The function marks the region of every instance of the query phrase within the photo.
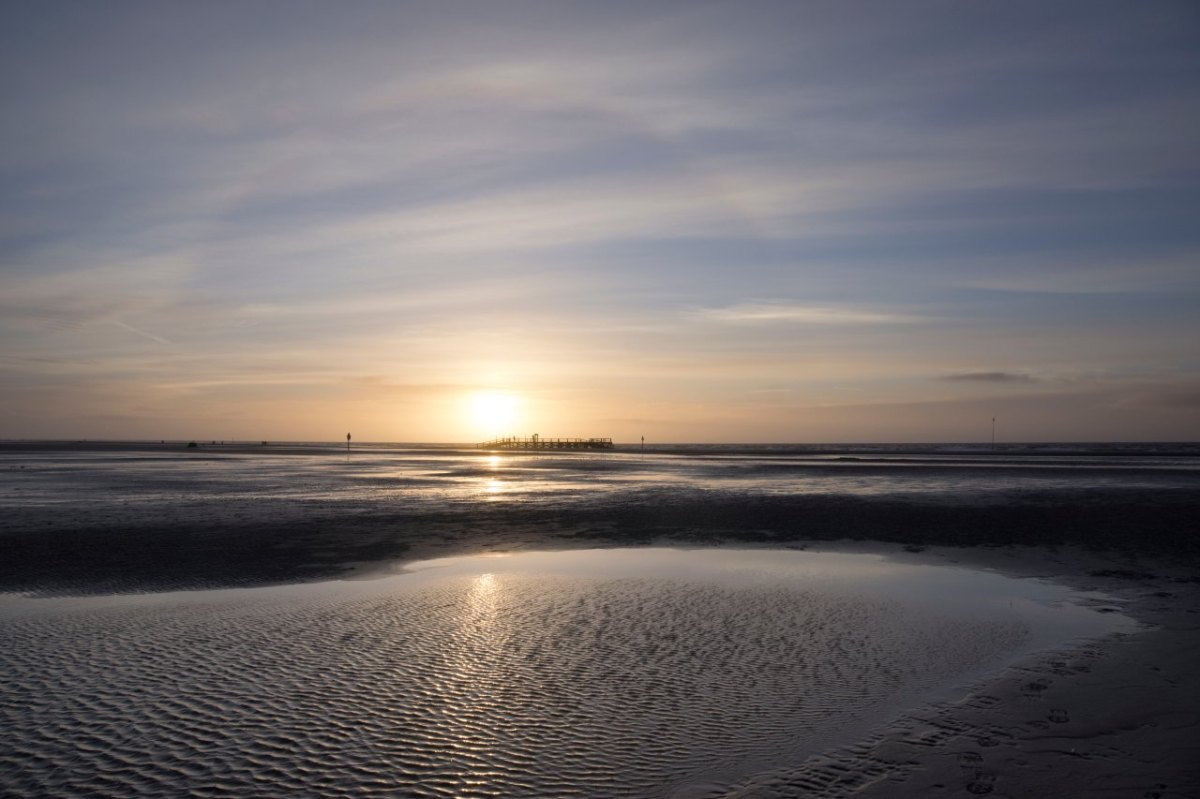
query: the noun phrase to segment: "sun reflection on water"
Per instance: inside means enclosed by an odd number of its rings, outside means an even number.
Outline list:
[[[6,652],[6,680],[17,688],[5,705],[8,753],[0,753],[0,776],[23,768],[64,797],[92,796],[118,761],[138,783],[184,794],[192,777],[175,769],[203,741],[222,741],[204,754],[228,781],[224,795],[261,795],[264,774],[283,791],[453,797],[666,796],[666,786],[752,785],[763,769],[787,768],[829,748],[831,738],[855,739],[917,704],[949,702],[996,669],[1091,639],[1136,630],[1138,622],[1109,611],[1111,599],[1044,582],[878,555],[801,550],[643,548],[583,551],[498,553],[412,563],[404,573],[379,580],[307,584],[277,588],[65,599],[0,597],[0,633],[17,645]],[[240,676],[216,694],[207,680],[188,691],[161,674]],[[179,737],[130,738],[121,729],[178,730]],[[104,641],[124,641],[147,652],[134,661]],[[71,764],[71,781],[58,780],[55,763]],[[27,696],[39,696],[38,714],[21,711]],[[289,733],[286,738],[263,734],[264,724]],[[73,691],[46,690],[69,677]],[[45,761],[23,752],[47,752]]]
[[[502,653],[506,626],[500,607],[503,592],[501,580],[493,573],[485,572],[472,579],[465,596],[464,611],[457,632],[449,646],[447,662],[452,668],[441,693],[449,702],[443,718],[462,758],[458,779],[462,790],[469,792],[474,787],[486,784],[492,776],[486,765],[502,745],[501,731],[497,725],[502,722],[503,714],[499,697],[505,678]],[[480,718],[492,719],[492,724],[481,725],[475,722]]]
[[[468,596],[468,601],[472,610],[486,609],[488,613],[494,612],[499,586],[497,579],[493,573],[488,572],[480,575],[474,580]]]

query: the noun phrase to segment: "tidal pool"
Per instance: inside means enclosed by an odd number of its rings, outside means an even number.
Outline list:
[[[1134,622],[1118,613],[1097,613],[1098,598],[1043,581],[1013,579],[989,572],[895,561],[878,555],[762,550],[629,549],[530,553],[424,561],[386,578],[253,589],[65,599],[0,598],[0,656],[5,682],[0,698],[6,733],[0,740],[0,792],[5,795],[380,796],[476,797],[719,796],[758,774],[852,741],[908,708],[948,696],[1031,653],[1131,628]]]

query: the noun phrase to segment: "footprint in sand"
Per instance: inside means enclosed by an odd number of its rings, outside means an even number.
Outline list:
[[[1067,710],[1063,709],[1051,709],[1047,717],[1051,723],[1065,723],[1069,721],[1069,715]]]
[[[982,736],[977,739],[977,744],[982,747],[993,747],[999,745],[999,741],[989,736]]]
[[[1043,692],[1049,688],[1049,684],[1046,681],[1038,681],[1030,682],[1022,687],[1022,693],[1028,696],[1040,696],[1042,692]]]
[[[990,708],[1000,703],[1000,699],[996,697],[988,695],[977,695],[971,699],[969,703],[972,707],[984,709]]]
[[[963,752],[958,755],[958,762],[964,767],[974,767],[981,763],[983,759],[978,752]]]
[[[966,784],[966,790],[970,793],[977,795],[990,794],[994,789],[994,783],[997,777],[994,773],[983,771],[977,771],[974,780]]]

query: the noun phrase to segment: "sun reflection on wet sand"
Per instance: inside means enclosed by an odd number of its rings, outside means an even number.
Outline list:
[[[500,589],[499,584],[494,574],[489,572],[480,575],[475,579],[468,595],[468,602],[473,612],[481,616],[492,617],[495,612],[497,595]]]
[[[463,599],[463,611],[457,633],[447,643],[446,662],[451,671],[438,693],[447,700],[444,717],[448,735],[458,755],[460,791],[468,794],[495,779],[494,768],[488,767],[489,755],[503,748],[503,725],[504,709],[500,702],[504,669],[502,640],[506,633],[506,621],[499,609],[503,585],[494,573],[487,572],[477,576],[471,581]]]
[[[839,744],[850,743],[895,714],[1035,651],[1126,628],[1133,621],[1098,611],[1066,588],[961,569],[895,562],[878,556],[802,551],[643,549],[528,553],[425,561],[378,580],[148,596],[55,599],[0,598],[0,635],[10,687],[0,709],[9,723],[0,753],[0,776],[32,774],[30,785],[61,787],[12,795],[82,797],[102,794],[115,761],[163,795],[260,795],[266,778],[284,795],[511,797],[580,796],[673,796],[688,785],[733,784]],[[71,785],[55,783],[60,766],[79,776]],[[204,750],[206,774],[184,770]],[[151,731],[145,741],[126,735],[131,727]]]

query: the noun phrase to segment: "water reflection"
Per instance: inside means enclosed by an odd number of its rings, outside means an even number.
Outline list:
[[[206,453],[199,460],[166,453],[137,457],[90,453],[0,454],[0,465],[30,468],[0,468],[0,509],[21,513],[25,530],[62,524],[63,512],[79,510],[71,526],[160,527],[164,524],[204,517],[223,524],[260,516],[276,519],[296,514],[304,501],[347,507],[385,499],[415,510],[442,509],[447,499],[480,502],[494,500],[501,486],[480,481],[503,476],[512,495],[520,494],[523,505],[569,504],[581,498],[578,489],[586,486],[588,506],[632,508],[690,501],[794,496],[903,497],[924,501],[1009,502],[1017,491],[1197,490],[1200,471],[1194,458],[991,459],[927,456],[903,458],[791,454],[686,456],[656,453],[644,456],[619,452],[593,456],[506,454],[427,450],[357,451],[350,464],[327,455],[276,454],[268,448],[253,455]]]
[[[799,551],[642,549],[546,552],[426,561],[401,574],[375,580],[189,593],[62,600],[0,598],[6,689],[0,696],[0,713],[7,722],[0,771],[44,790],[27,794],[82,797],[112,793],[113,764],[154,795],[264,795],[303,795],[512,797],[583,796],[669,796],[681,785],[732,783],[851,741],[945,687],[972,682],[1028,653],[1129,627],[1130,619],[1081,605],[1087,597],[1051,583],[865,555]]]
[[[500,559],[493,555],[436,559],[408,564],[407,574],[388,579],[420,581],[466,575],[474,580],[471,596],[494,600],[492,585],[508,574],[577,579],[623,579],[683,581],[747,588],[775,589],[800,585],[810,590],[849,596],[862,596],[903,605],[915,611],[950,617],[1016,619],[1031,629],[1030,644],[1034,649],[1078,637],[1103,634],[1119,629],[1132,629],[1134,623],[1122,614],[1098,613],[1092,607],[1110,599],[1102,594],[1076,591],[1049,581],[1011,578],[998,573],[965,568],[895,560],[878,554],[759,549],[615,549],[507,553]]]
[[[469,621],[476,625],[494,622],[499,584],[494,574],[487,572],[476,577],[468,594]]]
[[[506,678],[503,649],[507,620],[499,612],[503,584],[494,574],[486,571],[470,580],[463,599],[463,609],[457,633],[447,639],[445,656],[448,672],[433,694],[433,702],[439,706],[439,716],[455,754],[457,794],[470,795],[487,784],[495,771],[488,758],[502,745],[505,709],[499,705]]]

